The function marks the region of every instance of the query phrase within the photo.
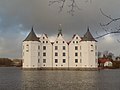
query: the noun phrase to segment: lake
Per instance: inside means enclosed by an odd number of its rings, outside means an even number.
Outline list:
[[[120,90],[120,69],[113,69],[97,71],[74,71],[56,70],[52,71],[48,70],[39,71],[21,70],[20,68],[16,67],[0,67],[0,90]]]

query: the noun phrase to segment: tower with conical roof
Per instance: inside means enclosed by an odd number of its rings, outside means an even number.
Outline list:
[[[97,51],[96,40],[95,40],[90,32],[89,27],[88,28],[88,29],[84,36],[82,37],[81,44],[82,56],[81,54],[82,58],[82,67],[87,68],[97,68],[98,67],[97,63],[98,65],[97,56]]]
[[[22,49],[23,53],[23,68],[38,68],[39,67],[40,57],[40,42],[33,29],[33,26],[31,30],[31,31],[23,42],[23,51]]]

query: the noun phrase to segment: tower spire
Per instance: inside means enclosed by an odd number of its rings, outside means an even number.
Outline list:
[[[62,37],[62,25],[60,23],[59,25],[58,32],[59,30],[58,36],[61,35]]]

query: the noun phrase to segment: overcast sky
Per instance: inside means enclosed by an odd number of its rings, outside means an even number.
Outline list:
[[[48,35],[51,39],[53,35],[55,38],[58,32],[58,28],[59,24],[63,24],[62,25],[63,32],[65,39],[70,40],[75,33],[82,37],[86,31],[88,25],[90,28],[90,30],[94,37],[96,37],[97,36],[96,31],[100,34],[101,34],[105,33],[100,26],[99,23],[104,23],[109,21],[108,19],[103,16],[100,12],[100,7],[103,11],[103,12],[115,18],[120,16],[120,11],[119,13],[120,7],[120,0],[92,0],[92,2],[85,2],[88,0],[76,0],[80,10],[76,10],[76,11],[73,16],[72,16],[66,12],[70,9],[66,6],[70,4],[69,0],[67,0],[66,5],[61,13],[58,13],[59,9],[59,4],[55,4],[51,6],[48,5],[50,0],[0,0],[0,57],[17,58],[21,58],[22,46],[22,42],[26,37],[30,31],[32,26],[34,26],[35,31],[37,35],[44,33],[48,34]],[[120,33],[115,35],[109,35],[103,38],[97,39],[97,40],[99,51],[103,51],[107,50],[114,53],[116,55],[120,55],[120,45],[117,41],[120,37],[119,38]],[[109,29],[117,27],[119,22],[118,22],[106,27]]]

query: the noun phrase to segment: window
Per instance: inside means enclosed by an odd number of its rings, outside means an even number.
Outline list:
[[[43,63],[46,63],[46,59],[43,59]]]
[[[58,41],[55,42],[58,43]]]
[[[38,56],[40,56],[40,52],[38,52]]]
[[[80,63],[82,63],[82,59],[80,59]]]
[[[44,51],[43,56],[46,56],[46,53]]]
[[[29,52],[29,50],[26,50],[26,52]]]
[[[45,39],[45,37],[42,38]]]
[[[82,53],[80,51],[80,56],[82,56]]]
[[[75,43],[74,40],[73,43]]]
[[[40,59],[38,59],[38,63],[40,63]]]
[[[58,46],[55,46],[55,50],[58,50]]]
[[[63,42],[64,44],[64,41]]]
[[[63,59],[63,63],[67,62],[66,61],[66,59]]]
[[[78,41],[75,42],[78,43]]]
[[[78,37],[75,38],[78,39]]]
[[[75,63],[78,63],[78,59],[75,59]]]
[[[75,56],[78,56],[78,53],[75,53]]]
[[[63,56],[65,56],[65,53],[63,53]]]
[[[48,41],[45,42],[48,43]]]
[[[63,46],[63,50],[65,50],[65,46]]]
[[[58,63],[58,59],[55,59],[55,63]]]
[[[46,50],[46,46],[43,46],[43,50]]]
[[[40,50],[40,46],[38,46],[38,50]]]
[[[80,45],[80,49],[81,51],[81,47]]]
[[[44,41],[43,42],[44,44]]]
[[[78,50],[78,46],[75,46],[75,50]]]
[[[93,47],[95,46],[91,45],[91,49],[95,48]]]
[[[58,56],[58,54],[59,53],[55,52],[55,56]]]

